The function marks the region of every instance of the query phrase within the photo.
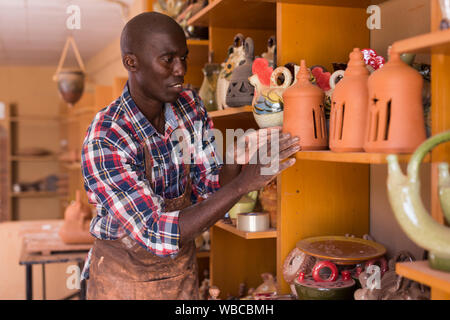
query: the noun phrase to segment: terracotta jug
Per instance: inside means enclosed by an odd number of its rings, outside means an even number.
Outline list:
[[[229,86],[227,92],[226,100],[226,104],[230,107],[239,107],[252,104],[254,93],[254,88],[249,81],[249,79],[252,75],[252,66],[254,58],[254,44],[251,38],[247,37],[244,42],[245,58],[245,62],[240,64],[237,68],[234,69],[231,77]]]
[[[365,137],[364,150],[368,152],[395,153],[412,153],[426,138],[426,133],[423,113],[422,98],[423,79],[417,71],[402,61],[398,52],[391,49],[389,62],[375,72],[370,76],[368,81],[369,99],[369,109],[368,120]]]
[[[419,146],[411,158],[407,168],[407,175],[404,175],[399,165],[397,155],[390,155],[387,157],[388,163],[388,179],[387,183],[388,189],[389,201],[397,221],[409,238],[419,246],[429,251],[428,260],[431,268],[450,272],[450,228],[439,223],[432,218],[425,207],[421,199],[419,175],[419,170],[421,162],[430,150],[442,143],[450,141],[450,130],[432,137]],[[450,223],[450,184],[448,168],[448,164],[444,163],[439,165],[439,196],[442,207],[447,223]]]
[[[90,227],[91,215],[91,211],[89,207],[81,202],[80,190],[76,190],[76,200],[73,202],[66,208],[64,216],[64,223],[59,232],[60,236],[64,243],[71,244],[82,244],[86,243],[88,244],[94,242],[94,238],[89,231]]]
[[[288,132],[293,136],[299,136],[302,150],[320,150],[327,149],[328,145],[324,107],[324,92],[318,87],[310,83],[310,75],[305,60],[302,59],[300,69],[297,75],[297,83],[285,90],[283,95],[284,107],[283,132]]]
[[[339,81],[334,90],[332,95],[330,121],[330,138],[329,142],[331,150],[337,152],[356,152],[363,151],[364,141],[364,136],[367,119],[368,90],[367,83],[369,76],[369,72],[365,66],[363,55],[359,49],[356,47],[350,55],[350,60],[343,79]]]

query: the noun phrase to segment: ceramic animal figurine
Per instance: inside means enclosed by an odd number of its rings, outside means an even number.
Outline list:
[[[90,226],[90,221],[92,217],[91,211],[89,207],[81,202],[80,190],[76,190],[76,200],[67,207],[65,211],[64,218],[64,222],[62,226],[59,231],[59,235],[64,243],[71,244],[94,243],[94,237],[90,234],[89,230]]]
[[[350,55],[350,60],[343,79],[337,84],[332,94],[329,141],[330,149],[335,152],[359,152],[363,151],[364,141],[364,136],[367,118],[368,89],[367,84],[369,76],[369,72],[366,68],[361,51],[356,47]]]
[[[422,94],[423,80],[421,75],[414,69],[402,61],[398,52],[391,48],[390,53],[390,60],[381,68],[371,74],[368,81],[369,99],[369,109],[365,135],[364,150],[367,152],[390,153],[412,153],[426,138],[426,134],[423,111],[422,100]]]
[[[202,100],[207,111],[212,111],[217,110],[216,95],[216,91],[217,81],[220,71],[221,67],[219,64],[211,63],[207,63],[202,70],[204,75],[203,81],[199,91],[199,95]]]
[[[293,136],[297,136],[301,138],[301,144],[302,150],[320,150],[327,149],[328,145],[325,116],[324,103],[324,92],[317,86],[310,83],[310,74],[306,64],[305,60],[301,60],[300,70],[297,75],[297,83],[285,90],[283,94],[284,107],[283,132],[288,132]]]
[[[276,51],[276,40],[275,36],[271,36],[268,40],[267,47],[267,52],[264,53],[260,56],[263,58],[267,60],[271,68],[275,68],[276,66],[276,58],[277,60]]]
[[[226,97],[228,89],[231,76],[233,71],[235,67],[239,66],[241,62],[245,61],[244,41],[244,37],[242,34],[238,34],[234,37],[233,44],[229,49],[228,57],[226,61],[222,64],[222,69],[219,74],[217,82],[216,95],[216,100],[218,109],[221,110],[228,107],[226,103]]]
[[[388,177],[387,184],[390,204],[392,208],[397,221],[409,238],[419,246],[429,251],[428,260],[431,268],[450,272],[450,228],[443,225],[434,220],[429,214],[423,204],[420,193],[419,168],[421,162],[427,153],[436,146],[450,140],[450,130],[432,137],[419,146],[410,159],[407,169],[407,175],[403,174],[396,155],[390,155],[387,157],[388,165]],[[450,217],[449,211],[450,199],[448,189],[448,165],[439,165],[439,192],[440,198],[445,215],[448,221]]]
[[[265,128],[277,126],[281,126],[283,122],[283,114],[284,104],[282,96],[283,92],[292,84],[292,76],[290,71],[284,67],[279,67],[271,72],[271,70],[266,59],[259,58],[254,61],[252,69],[254,74],[249,79],[250,83],[255,87],[255,94],[252,102],[253,108],[253,114],[257,123],[260,128]],[[283,79],[281,83],[279,83],[279,79]]]
[[[254,44],[252,38],[247,37],[244,42],[245,61],[233,70],[232,74],[228,88],[226,98],[226,104],[230,107],[238,107],[247,105],[251,105],[253,99],[254,93],[254,88],[251,84],[248,79],[252,74],[252,66],[254,58]]]

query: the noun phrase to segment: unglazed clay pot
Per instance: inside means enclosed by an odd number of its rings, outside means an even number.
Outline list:
[[[426,133],[423,113],[422,96],[423,79],[417,71],[403,62],[397,52],[391,49],[389,62],[375,72],[370,76],[368,81],[369,99],[369,112],[364,147],[365,152],[396,153],[412,153],[426,138]]]
[[[63,100],[72,105],[79,101],[83,93],[85,77],[84,73],[80,70],[70,70],[66,69],[61,71],[57,73],[56,78],[57,83],[59,92]]]
[[[228,57],[226,61],[222,64],[222,69],[220,73],[217,81],[216,96],[216,100],[218,109],[221,110],[228,107],[226,103],[226,98],[227,92],[229,85],[230,79],[233,71],[241,62],[245,61],[244,42],[244,36],[240,33],[235,36],[233,41],[233,45],[229,47],[228,52]]]
[[[252,66],[254,58],[254,44],[251,38],[247,37],[244,42],[245,58],[245,62],[241,64],[234,69],[231,77],[229,86],[227,92],[226,100],[226,104],[230,107],[239,107],[252,104],[254,93],[254,88],[249,81],[249,79],[252,75]]]
[[[306,62],[302,59],[300,69],[297,75],[297,83],[285,90],[283,95],[284,105],[283,132],[288,132],[293,136],[299,136],[302,150],[320,150],[327,149],[328,145],[324,107],[324,92],[318,87],[310,83],[310,74],[306,66]]]
[[[88,244],[94,242],[94,238],[89,231],[90,227],[91,215],[91,211],[89,207],[81,202],[80,190],[77,190],[76,195],[76,200],[68,206],[65,211],[64,218],[64,223],[60,229],[59,234],[64,243],[71,244],[82,244],[86,243]]]
[[[420,188],[419,173],[420,163],[429,151],[438,145],[444,142],[450,141],[450,130],[432,137],[419,146],[411,158],[407,170],[407,177],[403,174],[396,155],[390,155],[387,157],[388,163],[388,179],[387,184],[390,203],[397,221],[409,238],[419,246],[429,251],[429,263],[431,268],[450,272],[450,228],[439,223],[432,218],[425,207],[421,199]],[[448,170],[448,164],[444,163],[439,165],[439,195],[443,211],[447,221],[450,222],[450,180]]]
[[[368,90],[367,83],[369,76],[369,72],[365,66],[362,53],[357,47],[350,55],[350,60],[343,79],[339,81],[334,90],[332,96],[330,123],[330,138],[329,143],[331,151],[340,152],[356,152],[363,151],[364,141],[364,136],[367,119]]]

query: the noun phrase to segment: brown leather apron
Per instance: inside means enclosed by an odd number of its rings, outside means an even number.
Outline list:
[[[163,258],[156,256],[139,245],[131,238],[126,236],[118,240],[95,240],[92,252],[89,276],[87,283],[87,300],[146,300],[151,299],[158,300],[199,299],[198,282],[198,270],[196,258],[196,250],[194,241],[183,245],[175,259],[168,257]],[[189,176],[189,166],[186,164],[187,184],[183,195],[173,199],[165,199],[165,208],[166,212],[180,210],[191,204],[190,198],[191,194],[191,182]],[[145,154],[146,177],[151,182],[150,154],[145,146],[144,150]]]

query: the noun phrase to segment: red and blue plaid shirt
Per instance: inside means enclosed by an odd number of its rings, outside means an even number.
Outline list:
[[[206,197],[220,188],[218,176],[222,162],[214,147],[213,125],[205,110],[202,101],[193,91],[184,90],[174,104],[166,103],[164,107],[165,119],[165,132],[160,135],[136,105],[130,95],[127,83],[120,97],[96,115],[87,132],[82,149],[82,171],[89,202],[96,206],[97,212],[91,223],[90,232],[96,238],[106,240],[116,240],[126,235],[132,238],[143,247],[158,256],[167,257],[175,257],[179,250],[179,236],[178,219],[179,211],[167,212],[164,207],[164,198],[175,198],[183,194],[187,179],[185,168],[186,158],[190,163],[190,176],[192,183],[192,203]],[[151,181],[146,180],[144,146],[147,145],[152,163]],[[89,278],[90,251],[82,275],[83,280]],[[181,148],[182,141],[189,142]]]

